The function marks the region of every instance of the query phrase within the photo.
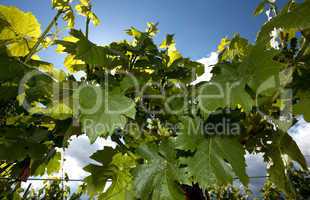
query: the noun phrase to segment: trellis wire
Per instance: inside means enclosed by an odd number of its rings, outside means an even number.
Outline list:
[[[65,179],[63,175],[62,176],[61,178],[28,178],[27,181],[53,181],[70,182],[85,182],[84,179]],[[259,175],[257,176],[250,176],[249,179],[260,179],[267,178],[270,176],[266,175]],[[21,181],[20,179],[11,177],[0,177],[0,180],[10,180]],[[236,177],[235,176],[234,180],[238,180],[240,178]],[[304,155],[304,157],[310,157],[310,155]],[[112,180],[107,180],[107,182],[112,182]]]

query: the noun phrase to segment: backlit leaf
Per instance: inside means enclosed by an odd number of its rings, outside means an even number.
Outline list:
[[[7,41],[8,45],[8,49],[9,53],[13,56],[24,56],[28,54],[30,49],[33,47],[38,37],[40,37],[41,33],[40,25],[37,20],[35,16],[30,13],[26,13],[15,7],[7,6],[0,5],[0,16],[1,20],[7,22],[0,24],[1,28],[0,29],[0,41]]]

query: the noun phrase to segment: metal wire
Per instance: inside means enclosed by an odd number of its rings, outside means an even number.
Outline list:
[[[31,181],[66,181],[70,182],[68,181],[77,182],[82,182],[85,180],[81,179],[71,179],[55,178],[29,178],[26,180]],[[4,180],[15,180],[20,181],[20,179],[11,177],[0,177],[0,181],[1,179]]]
[[[61,178],[29,178],[26,180],[31,181],[54,181],[71,182],[85,182],[84,179],[66,179],[62,176]],[[267,178],[270,176],[266,175],[259,175],[257,176],[250,176],[249,179],[260,179]],[[21,181],[20,179],[11,177],[0,177],[0,180],[12,180]],[[240,178],[236,177],[235,176],[234,180],[238,180]],[[304,155],[304,157],[310,157],[310,155]],[[107,180],[107,182],[112,182],[112,180]]]

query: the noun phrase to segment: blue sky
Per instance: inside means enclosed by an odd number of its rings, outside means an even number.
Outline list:
[[[123,31],[131,26],[135,26],[141,29],[145,28],[147,22],[159,22],[160,33],[156,39],[157,44],[164,38],[166,33],[171,33],[175,34],[178,48],[184,56],[194,59],[199,59],[208,55],[215,50],[221,39],[226,36],[231,36],[236,32],[253,42],[260,27],[266,20],[266,16],[262,15],[258,17],[252,16],[253,11],[261,0],[194,0],[190,1],[184,0],[158,0],[154,1],[150,0],[93,0],[93,7],[95,12],[102,21],[98,28],[91,27],[90,38],[93,41],[101,44],[105,44],[117,40],[128,38]],[[50,8],[50,0],[0,0],[0,4],[17,6],[23,10],[32,12],[38,19],[44,29],[55,14],[55,11]],[[47,50],[40,54],[43,58],[56,64],[57,67],[61,67],[63,61],[51,50]],[[80,28],[84,29],[84,18],[78,18],[76,28]],[[278,1],[282,4],[285,0]]]

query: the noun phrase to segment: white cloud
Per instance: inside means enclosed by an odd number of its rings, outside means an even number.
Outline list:
[[[289,130],[290,135],[292,136],[301,150],[304,155],[309,156],[310,154],[310,123],[307,123],[302,117],[296,124],[296,125]],[[307,158],[309,158],[308,156]],[[309,162],[308,163],[309,165]]]
[[[98,138],[94,144],[90,144],[88,137],[86,135],[82,135],[78,137],[71,137],[72,141],[71,141],[69,146],[65,151],[64,156],[65,154],[64,171],[66,173],[67,173],[70,179],[81,179],[85,178],[88,174],[87,172],[83,171],[83,167],[91,163],[95,164],[96,162],[89,157],[98,150],[102,150],[105,146],[109,146],[115,148],[116,144],[112,141],[109,139]]]
[[[207,67],[211,65],[213,65],[217,63],[218,61],[218,53],[216,52],[211,52],[209,56],[208,57],[204,57],[196,61],[201,63],[203,64]]]
[[[205,65],[204,74],[197,78],[192,84],[196,84],[203,81],[208,81],[210,80],[212,76],[211,72],[212,68],[212,65],[215,65],[218,61],[218,54],[217,52],[213,52],[207,57],[202,58],[196,61],[199,62]]]

